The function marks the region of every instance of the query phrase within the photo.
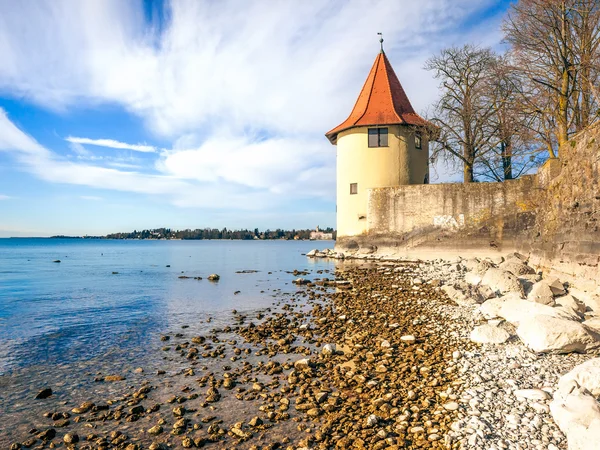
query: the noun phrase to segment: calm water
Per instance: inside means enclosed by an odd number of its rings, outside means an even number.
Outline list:
[[[295,290],[291,282],[295,277],[285,271],[333,269],[335,262],[309,259],[302,255],[314,247],[332,247],[333,242],[288,241],[107,241],[56,239],[0,239],[0,374],[26,370],[30,367],[50,367],[80,362],[103,355],[113,355],[116,363],[127,355],[140,355],[145,346],[161,332],[188,325],[195,328],[210,317],[212,326],[225,321],[225,317],[233,308],[250,311],[271,306],[276,289]],[[205,279],[210,273],[217,273],[222,277],[217,284]],[[201,276],[204,280],[178,279],[180,275]],[[256,270],[256,273],[235,273],[243,270]]]

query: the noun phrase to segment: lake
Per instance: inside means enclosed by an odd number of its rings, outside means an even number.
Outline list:
[[[292,290],[293,270],[333,270],[334,261],[308,259],[302,255],[313,248],[333,247],[331,241],[144,241],[63,239],[0,239],[0,374],[35,366],[52,367],[102,356],[106,364],[117,364],[129,355],[139,356],[148,342],[164,330],[190,325],[224,323],[233,308],[250,311],[271,306],[274,294],[285,288]],[[217,282],[210,282],[205,277],[215,272],[222,278]],[[239,271],[257,271],[244,274]]]

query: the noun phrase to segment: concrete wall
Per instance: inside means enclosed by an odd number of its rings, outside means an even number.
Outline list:
[[[338,236],[354,236],[366,233],[367,225],[368,189],[381,187],[423,183],[426,176],[428,177],[428,141],[423,137],[422,149],[415,149],[414,130],[408,126],[388,126],[388,147],[368,147],[368,127],[358,127],[340,133],[337,140],[337,226]],[[350,183],[358,183],[358,194],[350,194]]]
[[[466,184],[460,183],[414,186],[401,186],[373,189],[369,191],[367,228],[369,237],[376,245],[388,247],[416,247],[433,239],[439,248],[445,245],[456,246],[455,238],[458,231],[466,240],[460,244],[466,247],[482,246],[500,249],[516,245],[518,230],[522,227],[532,227],[532,214],[537,206],[532,200],[537,185],[534,176],[527,176],[504,183],[480,183]]]

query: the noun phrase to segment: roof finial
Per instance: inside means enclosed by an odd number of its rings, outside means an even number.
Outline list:
[[[384,53],[383,46],[384,38],[383,40],[382,33],[380,32],[376,33],[380,36],[379,42],[380,42],[381,49],[381,53]]]

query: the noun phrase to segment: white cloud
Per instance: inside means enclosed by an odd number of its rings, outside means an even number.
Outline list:
[[[79,144],[78,150],[81,151],[81,144],[91,145],[119,149],[123,149],[146,153],[152,153],[157,151],[155,147],[143,144],[129,144],[110,139],[92,139],[88,138],[76,137],[68,136],[65,140],[74,144]]]
[[[93,196],[83,195],[79,197],[84,200],[95,201],[102,201],[103,199],[104,198],[97,196]]]
[[[496,0],[434,0],[408,1],[368,0],[288,2],[226,0],[215,2],[184,0],[169,2],[168,20],[163,27],[148,26],[139,2],[54,0],[34,2],[0,2],[0,91],[54,110],[67,110],[74,105],[118,104],[142,119],[151,133],[173,143],[171,150],[160,150],[150,145],[70,136],[71,158],[50,151],[15,126],[0,109],[0,149],[11,151],[27,170],[43,180],[158,196],[180,206],[269,210],[301,198],[335,199],[335,150],[322,134],[347,118],[378,50],[377,32],[384,32],[386,52],[417,111],[423,111],[437,96],[437,82],[422,67],[426,58],[444,46],[471,41],[492,45],[500,39],[496,18],[465,30],[460,23],[471,14],[493,4]],[[145,162],[152,161],[153,173],[143,173],[141,161],[95,154],[82,145],[94,145],[150,153]]]
[[[419,110],[425,108],[431,99],[432,79],[421,67],[424,58],[443,46],[473,38],[485,42],[488,35],[497,36],[497,27],[479,28],[476,37],[459,28],[463,19],[473,12],[491,5],[494,1],[451,0],[393,1],[286,2],[225,0],[217,3],[183,0],[170,2],[169,21],[159,35],[158,28],[149,28],[138,3],[107,0],[100,2],[78,2],[56,0],[43,2],[10,2],[0,9],[0,88],[51,108],[64,108],[83,101],[118,103],[143,118],[155,133],[172,137],[195,131],[200,127],[211,129],[225,125],[237,132],[246,128],[265,129],[275,134],[322,133],[341,122],[349,112],[378,49],[376,31],[384,32],[386,50],[401,79],[412,87],[408,94]]]
[[[11,199],[11,197],[7,195],[1,194],[0,195],[0,200],[6,200]]]
[[[274,144],[268,141],[258,145],[239,140],[236,150],[240,155],[256,153],[255,157],[267,159],[263,162],[269,169],[265,170],[260,163],[248,158],[242,161],[246,168],[229,160],[219,161],[204,147],[194,150],[174,150],[163,154],[157,164],[159,174],[150,174],[97,166],[84,162],[73,162],[45,148],[11,122],[4,111],[0,108],[0,151],[10,152],[25,170],[46,181],[158,196],[178,206],[222,209],[233,208],[243,210],[270,210],[291,200],[309,197],[332,198],[334,177],[320,166],[324,159],[309,158],[302,162],[301,152],[306,155],[317,154],[315,149],[300,147],[293,148],[291,153],[286,153],[286,142],[278,141]],[[269,161],[271,147],[289,160],[298,162],[295,168],[279,159],[274,163]],[[231,177],[224,176],[219,164],[230,164],[230,169],[236,171]],[[212,159],[206,162],[209,171],[203,171],[203,156],[208,154]],[[269,174],[279,166],[287,171],[277,175]],[[211,170],[216,172],[215,176],[210,175]],[[195,174],[193,169],[197,169],[200,174]],[[186,165],[193,166],[191,171]],[[267,182],[259,180],[266,178]]]

